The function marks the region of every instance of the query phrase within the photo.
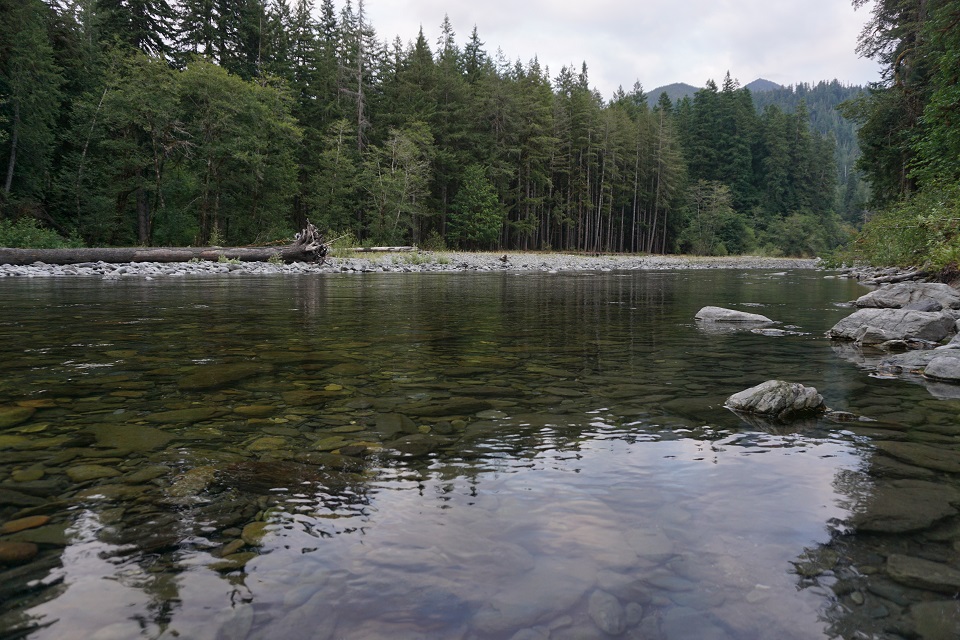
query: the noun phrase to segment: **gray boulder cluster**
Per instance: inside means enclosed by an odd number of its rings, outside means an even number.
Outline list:
[[[867,347],[887,352],[898,352],[882,360],[878,367],[888,373],[919,373],[932,382],[960,384],[960,292],[945,284],[908,282],[886,285],[856,300],[857,311],[839,322],[826,333],[831,339],[853,344],[854,348]],[[778,421],[790,421],[831,412],[815,388],[780,380],[769,380],[756,386],[730,396],[724,405],[730,410],[750,416],[760,416]],[[716,307],[704,307],[695,316],[701,326],[722,325],[740,328],[769,326],[777,323],[766,316]]]
[[[926,283],[902,283],[884,286],[856,300],[857,311],[839,322],[826,333],[833,340],[850,342],[857,347],[869,347],[888,352],[907,352],[892,355],[881,362],[880,368],[889,373],[913,372],[918,373],[931,380],[960,383],[960,292],[946,284]]]

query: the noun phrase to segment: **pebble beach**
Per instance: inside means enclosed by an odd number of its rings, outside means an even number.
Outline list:
[[[419,252],[412,253],[357,254],[346,257],[328,257],[322,264],[308,263],[281,264],[266,262],[203,261],[174,263],[141,262],[118,264],[99,262],[59,265],[38,262],[28,265],[0,265],[0,277],[97,277],[108,279],[131,277],[147,278],[228,275],[315,274],[326,273],[499,272],[615,271],[694,269],[812,269],[820,265],[816,259],[774,258],[752,256],[710,257],[644,255],[591,255],[552,253],[509,253]]]

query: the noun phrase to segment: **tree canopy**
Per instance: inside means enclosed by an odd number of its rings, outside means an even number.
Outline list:
[[[349,234],[367,244],[444,244],[466,248],[649,252],[746,252],[813,254],[836,244],[843,236],[839,212],[846,182],[838,179],[833,138],[810,126],[811,109],[801,100],[790,110],[761,105],[729,75],[674,105],[666,96],[647,96],[637,81],[606,99],[591,87],[587,64],[550,71],[535,58],[526,62],[491,53],[475,27],[463,39],[444,15],[438,41],[380,40],[362,1],[304,0],[0,0],[0,158],[3,164],[2,217],[29,217],[93,245],[221,243],[245,244],[288,236],[308,218],[334,235]],[[946,77],[929,113],[917,113],[915,127],[930,127],[952,105]],[[915,171],[937,166],[937,157],[917,148]],[[816,230],[800,242],[795,229]]]

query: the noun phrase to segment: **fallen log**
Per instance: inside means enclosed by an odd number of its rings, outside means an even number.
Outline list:
[[[245,262],[265,262],[279,259],[286,263],[301,262],[322,262],[327,254],[328,247],[314,225],[308,222],[306,228],[297,234],[292,244],[276,247],[166,247],[146,248],[140,247],[118,248],[25,249],[0,247],[0,264],[26,265],[38,262],[49,264],[75,264],[92,262],[119,263],[142,262],[188,262],[192,260],[237,260]]]

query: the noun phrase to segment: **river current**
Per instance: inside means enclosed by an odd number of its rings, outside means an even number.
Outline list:
[[[959,571],[960,394],[937,394],[915,381],[873,376],[823,335],[867,289],[824,272],[721,269],[667,272],[311,275],[98,280],[89,278],[4,279],[0,289],[0,639],[230,638],[552,640],[617,637],[655,640],[949,637],[957,611],[951,571]],[[722,406],[729,395],[773,378],[815,386],[830,406],[877,422],[814,420],[789,425],[743,420]],[[760,313],[779,321],[778,331],[721,330],[697,324],[693,315],[706,304]]]

